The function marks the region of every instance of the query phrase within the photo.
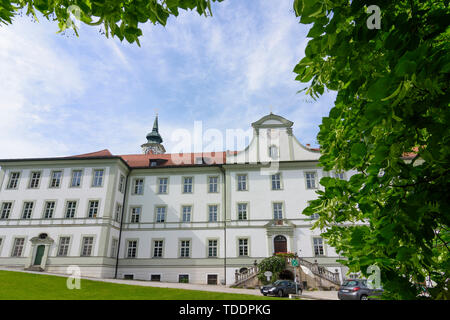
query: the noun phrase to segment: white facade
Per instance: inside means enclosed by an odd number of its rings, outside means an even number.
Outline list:
[[[66,158],[0,160],[0,265],[22,268],[36,266],[50,272],[64,273],[68,265],[79,265],[84,276],[129,278],[177,282],[187,277],[190,283],[223,282],[234,284],[234,274],[237,269],[250,266],[274,253],[275,249],[295,253],[312,262],[316,261],[331,271],[342,271],[336,252],[320,239],[320,231],[310,229],[314,221],[301,213],[311,199],[315,199],[320,178],[329,175],[318,166],[319,152],[300,144],[291,132],[293,123],[281,117],[271,114],[252,124],[255,136],[246,150],[226,154],[226,161],[209,164],[169,165],[167,155],[151,155],[113,156],[108,151]],[[61,172],[61,178],[57,188],[52,184],[54,172]],[[80,186],[73,186],[74,172],[81,171]],[[45,217],[48,202],[54,202],[52,217]],[[275,237],[286,240],[275,248]],[[13,181],[16,173],[20,174],[16,186]],[[350,173],[345,173],[344,178],[349,178]],[[102,171],[100,184],[98,175]],[[71,211],[74,202],[77,206]]]

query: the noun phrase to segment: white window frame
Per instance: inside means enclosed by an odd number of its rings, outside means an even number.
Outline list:
[[[130,209],[130,223],[139,223],[141,222],[142,210],[142,206],[131,206]],[[134,213],[133,212],[134,209],[139,209],[139,213],[137,215]],[[138,217],[137,221],[133,221],[133,216],[137,216]]]
[[[12,211],[14,203],[13,201],[3,201],[2,203],[1,201],[0,212],[0,220],[6,220],[10,218]],[[9,208],[7,210],[5,207],[6,204],[9,204]]]
[[[169,186],[169,178],[167,177],[158,177],[157,180],[158,182],[157,189],[158,187],[157,194],[168,194]],[[165,190],[164,192],[161,192],[161,190],[164,186]],[[164,180],[166,183],[164,184],[160,183]]]
[[[317,171],[306,171],[304,172],[305,184],[305,188],[308,190],[314,190],[318,188],[317,180],[318,176],[317,175]],[[308,176],[312,174],[314,175],[314,179],[312,181],[311,178]],[[314,186],[311,186],[311,182],[315,183],[314,184]],[[309,182],[310,186],[308,188],[308,184]]]
[[[95,242],[96,240],[94,235],[83,235],[81,236],[80,257],[90,257],[94,256]],[[89,255],[85,254],[87,255],[84,254],[86,245],[90,247]],[[85,241],[86,238],[92,238],[92,243],[90,243],[86,244]]]
[[[155,223],[163,223],[167,222],[167,206],[165,205],[156,205],[155,208]],[[160,209],[164,209],[163,212],[163,219],[161,222],[161,216]]]
[[[187,205],[182,205],[181,208],[181,222],[184,223],[188,223],[192,222],[193,205],[189,205],[191,204]],[[187,220],[185,220],[185,215],[188,215],[189,217],[189,219]],[[189,208],[189,212],[185,212],[185,208],[186,209]]]
[[[81,188],[82,186],[82,182],[84,170],[82,169],[72,169],[71,173],[71,177],[69,183],[69,188]],[[80,172],[79,181],[79,185],[75,185],[73,184],[76,172]]]
[[[11,251],[11,257],[23,257],[25,249],[26,243],[26,237],[18,236],[13,238],[12,246]],[[21,248],[20,250],[20,254],[15,254],[16,250],[17,243],[16,243],[19,239],[24,241],[22,242],[24,243],[20,244]]]
[[[76,217],[76,215],[78,207],[78,200],[66,200],[64,214],[64,218],[67,219],[72,219]],[[69,218],[67,215],[69,209],[74,211]],[[69,208],[69,203],[75,203],[75,207],[73,209],[72,205],[71,208]]]
[[[152,239],[152,251],[151,253],[153,258],[157,259],[164,258],[164,246],[165,242],[164,239]],[[155,255],[156,250],[157,248],[160,252],[160,255]],[[156,246],[156,242],[161,242],[161,246]]]
[[[55,200],[46,200],[44,201],[42,217],[44,219],[50,219],[54,218],[54,216],[56,211],[57,201]],[[47,217],[47,210],[50,209],[51,209],[51,213],[50,217]],[[53,207],[52,208],[48,208],[48,204],[51,204],[49,203],[53,203]]]
[[[191,258],[192,250],[192,239],[179,239],[179,258]],[[189,245],[187,246],[186,247],[186,242]],[[186,253],[186,249],[187,251],[187,256]]]
[[[280,220],[284,219],[284,202],[278,201],[274,201],[276,202],[272,202],[272,214],[273,220]],[[277,209],[277,211],[275,211],[277,205],[281,205],[281,209]],[[281,217],[279,216],[281,213]]]
[[[39,189],[42,176],[42,171],[31,171],[30,174],[29,182],[28,187],[30,189]],[[38,173],[38,177],[33,176]]]
[[[52,189],[57,189],[61,188],[63,177],[64,170],[60,169],[54,169],[56,170],[52,170],[50,174],[49,188]],[[60,173],[59,179],[54,177],[55,173]],[[59,183],[56,185],[54,185],[53,181],[57,181]]]
[[[58,245],[56,255],[58,257],[66,257],[68,256],[70,251],[71,237],[69,236],[60,236],[58,241]],[[65,254],[61,254],[62,245],[61,240],[64,239],[68,239],[68,243],[66,244],[62,244],[64,245],[66,250]]]
[[[248,191],[248,174],[236,174],[236,183],[237,185],[236,190],[239,191]],[[245,177],[244,181],[240,181],[240,177]],[[244,183],[245,184],[245,188],[242,188],[242,184]]]
[[[183,176],[182,179],[182,193],[185,194],[190,194],[194,193],[194,177],[192,176]],[[186,183],[186,179],[191,179],[191,181],[190,183]],[[186,191],[186,187],[189,187],[190,185],[190,191]]]
[[[132,195],[144,195],[144,191],[145,179],[140,177],[136,178],[133,178]],[[139,185],[138,183],[139,181]]]
[[[236,207],[237,213],[237,220],[240,221],[248,221],[249,219],[249,203],[247,202],[238,202]],[[245,205],[245,219],[241,218],[241,213],[240,206],[243,206],[241,205]]]
[[[95,188],[99,188],[103,187],[104,182],[105,178],[105,169],[103,168],[93,168],[92,171],[92,180],[91,187]],[[103,173],[99,176],[101,177],[96,176],[96,172],[101,172]],[[100,184],[98,184],[98,180],[100,180]]]
[[[126,247],[125,258],[128,259],[136,259],[138,255],[138,247],[139,243],[138,239],[127,239],[126,242]],[[130,256],[130,249],[134,249],[134,256]],[[135,247],[133,248],[130,247],[130,243],[133,243],[131,242],[135,243]]]
[[[219,193],[219,183],[220,179],[219,176],[208,176],[207,179],[208,179],[207,190],[208,193]],[[211,179],[216,179],[216,182],[211,182]],[[213,187],[213,191],[211,191],[211,187],[213,186],[215,186],[215,188]]]
[[[21,219],[27,220],[32,218],[35,205],[35,201],[24,201],[23,204],[21,215]],[[27,204],[31,204],[31,208],[29,208],[28,209]],[[27,210],[27,215],[25,218],[25,210]],[[29,209],[29,213],[28,211]]]
[[[21,171],[11,171],[9,174],[8,185],[7,183],[6,189],[10,190],[14,190],[18,189],[20,181],[21,173]],[[11,186],[11,185],[14,181],[14,186]],[[16,175],[18,176],[15,176]]]
[[[87,214],[87,218],[94,219],[99,217],[100,207],[100,200],[96,199],[89,199],[88,202]],[[92,208],[92,206],[90,206],[94,203],[97,203],[96,207]],[[94,210],[91,217],[91,210],[94,209]]]

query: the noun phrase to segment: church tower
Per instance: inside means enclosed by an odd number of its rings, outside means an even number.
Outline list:
[[[141,145],[143,153],[146,154],[164,154],[166,151],[163,145],[161,144],[163,141],[158,131],[158,115],[156,115],[152,131],[146,135],[147,141],[148,142]]]

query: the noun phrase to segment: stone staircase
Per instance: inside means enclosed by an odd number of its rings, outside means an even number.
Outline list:
[[[286,269],[292,272],[297,277],[298,281],[307,283],[307,287],[316,288],[323,290],[337,290],[340,285],[339,273],[334,273],[321,266],[317,263],[312,263],[302,258],[294,258],[286,257]],[[258,274],[258,266],[252,266],[247,268],[246,272],[235,272],[235,282],[232,286],[241,287],[255,287],[260,285],[260,282],[257,276]],[[293,259],[298,259],[300,267],[293,267],[291,263]],[[309,272],[304,272],[300,266],[306,268]]]
[[[255,266],[248,267],[246,272],[241,273],[236,271],[235,276],[235,282],[232,286],[243,287],[254,287],[259,285],[259,281],[257,277],[258,273],[258,267],[254,265]]]
[[[34,265],[24,269],[24,270],[31,271],[35,271],[42,272],[45,270],[39,266]]]

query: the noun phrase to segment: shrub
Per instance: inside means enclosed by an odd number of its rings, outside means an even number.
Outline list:
[[[286,262],[284,258],[285,257],[275,256],[277,255],[263,259],[258,265],[258,279],[264,284],[268,284],[269,282],[264,274],[264,273],[268,271],[272,272],[272,276],[270,282],[275,282],[273,281],[279,280],[278,279],[280,272],[284,270],[286,266]]]

